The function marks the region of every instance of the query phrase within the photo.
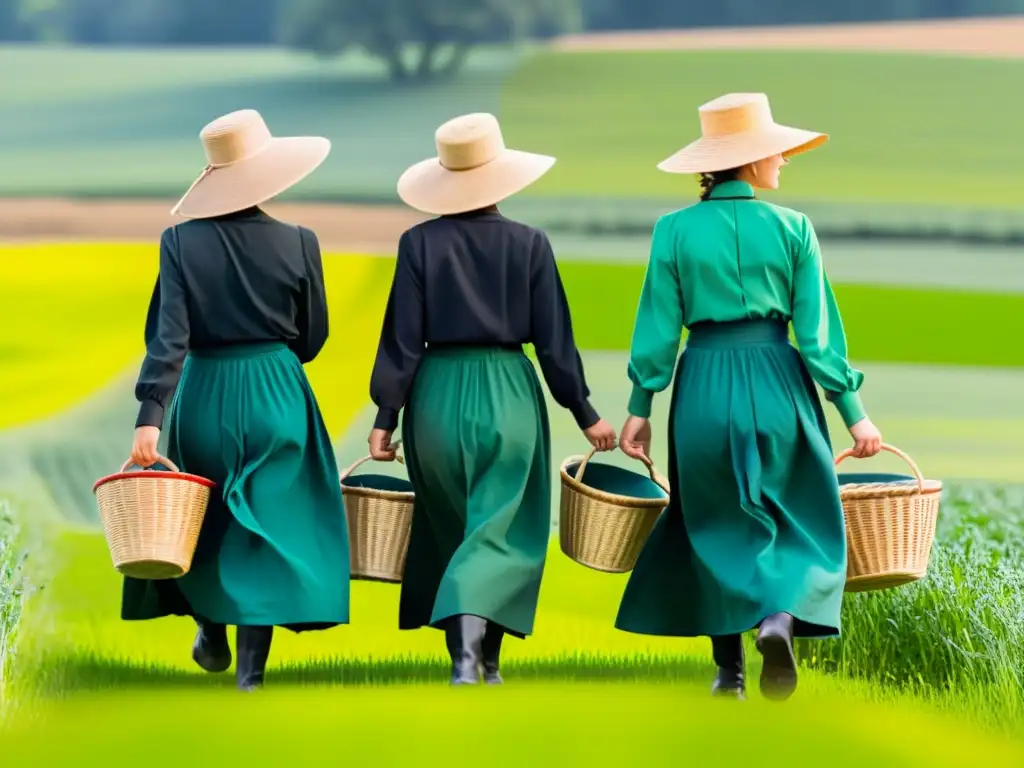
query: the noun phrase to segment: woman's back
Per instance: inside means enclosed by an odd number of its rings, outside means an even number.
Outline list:
[[[516,345],[533,342],[533,326],[531,314],[533,288],[544,288],[531,277],[551,248],[544,233],[527,225],[507,219],[494,209],[434,219],[412,228],[405,236],[403,255],[407,255],[409,267],[420,284],[423,298],[424,341],[428,344],[485,344]]]
[[[752,188],[743,182],[731,181],[717,185],[707,201],[684,209],[667,217],[665,222],[667,242],[671,243],[679,279],[685,326],[708,321],[723,322],[747,319],[768,318],[787,320],[792,319],[795,267],[808,248],[809,227],[805,216],[798,212],[755,199]]]
[[[303,321],[308,316],[310,289],[315,297],[322,293],[318,245],[313,232],[276,220],[256,207],[233,214],[210,219],[199,219],[179,224],[170,235],[172,258],[177,264],[187,299],[190,349],[198,349],[238,344],[278,341],[294,342],[304,335]]]

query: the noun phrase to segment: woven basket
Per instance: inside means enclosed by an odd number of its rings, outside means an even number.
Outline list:
[[[855,592],[890,589],[921,579],[926,573],[936,529],[942,485],[939,481],[926,480],[910,457],[894,447],[883,444],[882,449],[901,457],[911,468],[914,476],[857,474],[839,475],[840,489],[846,524],[848,561],[846,592]],[[852,450],[845,450],[834,460],[837,466],[852,455]]]
[[[610,465],[596,464],[591,466],[592,470],[599,470],[603,480],[637,482],[650,495],[642,497],[609,492],[586,484],[582,481],[590,460],[596,452],[592,449],[586,456],[571,456],[561,464],[560,543],[562,552],[577,563],[592,569],[608,573],[625,573],[633,568],[646,541],[658,518],[668,503],[669,483],[659,476],[649,459],[642,460],[648,470],[649,480],[628,470]]]
[[[181,472],[168,458],[160,457],[156,465],[163,465],[167,470],[144,469],[128,472],[133,462],[127,461],[118,473],[99,479],[93,486],[104,531],[114,566],[124,576],[149,580],[177,579],[189,571],[214,483],[206,478]]]
[[[403,575],[410,536],[415,495],[411,482],[390,476],[365,474],[350,478],[352,471],[373,458],[369,455],[356,462],[342,474],[341,480],[348,522],[352,579],[390,583],[401,583]],[[402,457],[398,455],[397,460],[404,464]]]

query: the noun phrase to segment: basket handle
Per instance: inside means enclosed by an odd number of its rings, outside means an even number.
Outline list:
[[[670,490],[667,483],[656,470],[652,461],[645,455],[641,455],[639,460],[645,465],[648,470],[651,480],[669,494]],[[578,468],[574,478],[576,482],[580,483],[586,467],[590,460],[596,454],[596,448],[591,448],[591,450],[585,455]]]
[[[355,462],[341,473],[340,480],[343,481],[348,478],[355,469],[367,462],[373,459],[372,455],[368,455]],[[396,455],[396,459],[399,463],[404,465],[404,458],[400,455]],[[398,440],[394,445],[396,449],[400,446],[402,441]]]
[[[157,456],[157,461],[153,464],[161,464],[167,467],[174,472],[180,472],[180,469],[170,460],[158,453]],[[152,467],[142,467],[136,464],[130,459],[122,465],[120,472],[123,473],[127,471],[130,466],[139,466],[139,469],[144,471],[149,469]]]
[[[909,465],[912,470],[918,485],[919,491],[924,492],[924,480],[923,476],[915,462],[906,454],[897,448],[889,444],[883,443],[880,448],[901,458]],[[835,466],[838,466],[843,461],[853,455],[853,448],[848,448],[840,453],[835,460]]]

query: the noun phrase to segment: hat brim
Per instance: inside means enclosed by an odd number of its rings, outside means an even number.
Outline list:
[[[213,168],[200,177],[194,185],[181,199],[171,212],[186,218],[208,218],[231,213],[260,204],[282,193],[302,180],[323,163],[331,149],[331,141],[322,137],[275,137],[257,154],[227,166]]]
[[[693,142],[658,164],[658,169],[665,172],[678,174],[709,173],[735,168],[779,154],[786,158],[817,148],[828,140],[828,134],[782,125],[774,124],[770,128],[718,137],[703,137]]]
[[[400,177],[397,186],[398,196],[410,207],[430,215],[453,215],[495,205],[531,185],[549,171],[556,161],[554,157],[515,150],[507,149],[485,165],[466,170],[454,171],[443,167],[437,157],[419,162],[407,169]]]

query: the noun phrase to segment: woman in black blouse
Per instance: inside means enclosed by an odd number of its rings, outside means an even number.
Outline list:
[[[505,218],[495,205],[539,178],[554,164],[554,158],[505,149],[497,119],[484,113],[459,117],[443,125],[435,135],[439,156],[416,164],[401,177],[397,192],[408,205],[439,217],[405,231],[400,240],[396,268],[371,381],[371,396],[379,411],[369,441],[373,458],[392,461],[397,453],[391,439],[402,409],[407,468],[417,496],[400,604],[399,628],[435,627],[445,629],[454,684],[491,683],[500,683],[499,652],[504,634],[524,637],[531,633],[550,534],[551,501],[548,418],[541,384],[522,347],[531,342],[555,401],[569,410],[591,443],[601,451],[615,447],[615,432],[593,409],[571,326],[570,314],[549,241],[543,232]]]
[[[191,615],[199,626],[191,655],[207,672],[224,672],[232,662],[225,626],[237,626],[237,683],[245,691],[261,686],[275,625],[298,632],[349,623],[349,547],[338,472],[328,435],[302,366],[315,358],[328,337],[328,317],[319,245],[312,231],[280,222],[256,207],[311,173],[325,159],[331,144],[324,138],[273,138],[257,112],[245,110],[216,119],[200,134],[210,163],[174,211],[194,220],[168,228],[161,237],[159,274],[146,325],[147,354],[135,390],[140,404],[132,460],[142,468],[158,464],[157,443],[168,404],[168,456],[180,469],[216,481],[190,572],[175,581],[124,580],[122,619],[140,620],[172,615]]]

